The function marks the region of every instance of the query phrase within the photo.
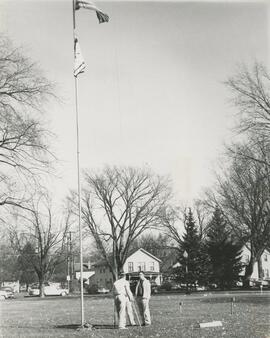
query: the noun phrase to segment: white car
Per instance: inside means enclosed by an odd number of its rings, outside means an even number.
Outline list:
[[[31,296],[38,296],[39,294],[39,286],[36,284],[31,285],[28,289],[28,294]]]
[[[4,290],[0,290],[0,300],[4,300],[8,298],[9,298],[8,292]]]
[[[68,289],[62,288],[61,286],[53,284],[47,284],[47,282],[44,286],[44,295],[47,296],[65,296],[69,294],[69,293]],[[28,292],[30,296],[37,296],[40,294],[39,285],[34,285],[32,286],[31,286]]]
[[[110,290],[103,287],[98,289],[98,293],[105,294],[109,293],[110,291]]]
[[[205,291],[206,289],[206,287],[204,286],[196,286],[196,290],[199,291]]]

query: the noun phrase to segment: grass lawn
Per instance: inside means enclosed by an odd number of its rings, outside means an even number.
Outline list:
[[[182,338],[213,337],[217,338],[224,337],[247,338],[270,338],[270,310],[270,293],[266,292],[262,294],[256,293],[238,293],[196,294],[186,296],[182,294],[158,295],[153,296],[150,303],[153,324],[149,327],[130,327],[126,330],[119,331],[113,327],[113,298],[101,296],[88,296],[84,297],[85,307],[85,320],[95,326],[95,330],[75,330],[80,323],[80,297],[54,297],[42,299],[36,298],[20,298],[13,300],[0,301],[0,337],[92,337],[96,338],[125,337],[151,337]],[[224,326],[211,328],[199,328],[199,323],[213,321],[220,320]],[[232,315],[230,301],[233,296],[236,300]],[[180,312],[179,302],[182,302],[182,312]]]

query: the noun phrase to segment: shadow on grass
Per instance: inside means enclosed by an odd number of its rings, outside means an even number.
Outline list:
[[[118,329],[117,326],[105,324],[93,324],[93,328],[96,329]]]
[[[72,330],[85,329],[116,329],[118,328],[113,326],[115,325],[107,324],[91,324],[91,327],[87,328],[89,327],[82,328],[80,324],[67,324],[63,325],[58,325],[54,327],[57,329],[68,329]]]
[[[58,329],[56,328],[61,329],[67,329],[76,330],[81,326],[78,324],[66,324],[62,325],[56,325],[55,328]]]
[[[109,329],[118,329],[118,327],[111,324],[91,324],[91,327],[87,328],[88,327],[85,327],[86,331],[88,329],[102,329],[100,330]],[[83,329],[80,324],[67,324],[63,325],[58,325],[54,327],[57,329],[65,329],[76,330]],[[139,325],[135,325],[137,326],[131,326],[134,327],[139,327]]]
[[[105,324],[94,324],[91,326],[95,329],[117,329],[118,331],[118,326],[111,325]],[[128,325],[126,326],[132,328],[137,327],[141,327],[138,325]]]

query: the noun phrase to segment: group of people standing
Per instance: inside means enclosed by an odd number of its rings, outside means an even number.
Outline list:
[[[119,278],[114,284],[113,290],[115,302],[115,308],[118,319],[118,325],[119,329],[126,329],[126,315],[127,315],[132,326],[137,325],[134,318],[133,307],[137,315],[136,305],[138,305],[140,316],[142,320],[142,326],[147,326],[151,325],[151,319],[150,315],[149,302],[151,295],[151,285],[142,272],[139,273],[139,280],[136,286],[135,293],[135,298],[130,289],[130,284],[126,279],[126,275],[122,270],[119,275]],[[138,317],[139,324],[141,321]]]

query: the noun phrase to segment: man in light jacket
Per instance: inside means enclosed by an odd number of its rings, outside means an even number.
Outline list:
[[[139,280],[136,287],[135,294],[137,298],[137,302],[140,310],[141,315],[143,319],[143,326],[147,326],[151,325],[151,319],[150,314],[149,303],[151,295],[151,285],[149,281],[145,277],[143,272],[141,271],[139,274]]]
[[[126,279],[126,275],[122,270],[119,275],[119,279],[114,283],[113,290],[114,295],[115,299],[115,305],[119,321],[118,325],[119,329],[126,329],[126,309],[128,310],[129,320],[130,318],[131,325],[135,325],[135,323],[133,315],[132,309],[129,308],[128,303],[134,301],[133,296],[131,292],[129,283]]]

